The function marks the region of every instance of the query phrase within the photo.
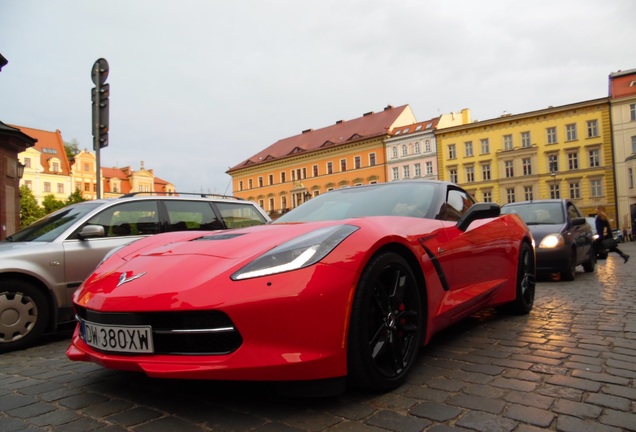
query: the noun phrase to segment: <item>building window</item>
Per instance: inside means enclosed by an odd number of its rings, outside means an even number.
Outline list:
[[[515,189],[513,188],[508,188],[506,189],[507,203],[511,203],[515,202]]]
[[[457,175],[457,170],[455,169],[450,169],[449,172],[449,180],[453,183],[457,183],[458,178]]]
[[[425,143],[425,152],[429,153],[430,151],[431,153],[431,144],[429,140],[426,140]]]
[[[577,182],[573,182],[569,183],[569,189],[570,199],[580,199],[580,192],[579,183]]]
[[[508,178],[514,177],[514,166],[513,161],[505,161],[505,177]]]
[[[392,170],[392,180],[398,180],[399,178],[399,171],[398,167],[393,167]]]
[[[632,154],[636,154],[636,136],[632,136],[631,138]]]
[[[396,146],[395,146],[393,147],[392,148],[392,158],[394,159],[398,157],[398,151]]]
[[[524,189],[524,198],[526,201],[530,201],[534,199],[533,188],[532,186],[525,186]]]
[[[90,192],[90,183],[86,182],[84,184],[84,192]]]
[[[375,153],[370,153],[369,156],[369,166],[375,166],[376,164],[376,157]]]
[[[600,152],[598,149],[594,149],[589,151],[589,159],[590,167],[600,167]]]
[[[549,170],[552,174],[552,172],[557,172],[558,170],[558,156],[557,154],[553,154],[548,156],[548,164]]]
[[[264,200],[262,199],[261,198],[258,202],[259,206],[262,208],[264,208]]]
[[[628,180],[629,188],[632,189],[634,188],[634,181],[633,170],[632,168],[628,168]]]
[[[239,180],[239,191],[243,191],[244,187],[242,179],[240,182]]]
[[[523,171],[523,175],[526,176],[532,175],[532,165],[531,158],[524,158],[523,160],[522,158]]]
[[[547,135],[547,143],[550,144],[555,144],[558,142],[557,137],[556,127],[550,127],[546,129]]]
[[[268,200],[269,210],[270,212],[275,210],[275,201],[273,197],[270,197]]]
[[[531,147],[531,135],[529,131],[527,131],[521,133],[521,139],[522,147],[525,148]]]
[[[49,182],[44,182],[44,192],[47,193],[51,193],[51,183]]]
[[[25,158],[24,160],[25,168],[31,168],[31,158]]]
[[[466,181],[469,182],[473,182],[475,181],[474,174],[474,167],[471,166],[466,168]]]
[[[598,121],[596,120],[589,120],[591,121],[587,121],[587,130],[588,138],[598,137],[599,136],[598,129]]]
[[[456,148],[455,144],[450,144],[449,146],[448,144],[448,149],[449,159],[456,159]]]
[[[406,145],[402,145],[402,155],[403,157],[408,155],[408,150]]]
[[[287,209],[287,200],[285,196],[284,196],[282,197],[281,198],[281,210],[284,211]]]
[[[491,173],[490,164],[486,163],[487,164],[482,164],[482,179],[483,181],[487,181],[491,180]]]
[[[64,192],[64,184],[62,183],[57,183],[57,193],[59,194],[63,194]]]
[[[32,190],[32,181],[30,180],[25,180],[25,185],[28,189]]]
[[[359,156],[355,156],[354,159],[354,169],[360,169],[361,167],[361,157]]]
[[[260,176],[258,178],[258,187],[263,187],[263,178],[264,177]]]
[[[486,154],[490,153],[489,146],[489,139],[487,138],[480,140],[481,154]]]
[[[421,177],[422,173],[421,172],[421,165],[420,163],[416,163],[415,165],[414,163],[414,171],[415,177]]]
[[[52,171],[54,172],[58,172],[60,171],[59,167],[59,163],[57,162],[53,162],[52,165]]]
[[[89,171],[89,165],[88,163],[84,163],[83,166],[83,170],[87,172]]]
[[[410,169],[409,165],[405,165],[404,167],[403,165],[403,178],[408,179],[406,178],[410,178]]]
[[[425,163],[426,167],[426,174],[429,175],[433,175],[433,163],[429,161],[428,161]]]
[[[597,179],[590,181],[591,196],[596,198],[598,197],[602,197],[602,187],[601,180]]]
[[[492,192],[488,191],[487,191],[483,193],[483,202],[492,202]]]
[[[550,198],[553,199],[558,199],[560,198],[559,185],[557,184],[550,184]]]
[[[327,174],[333,174],[333,163],[331,162],[327,162],[326,168],[327,172]]]
[[[513,150],[514,146],[513,145],[513,139],[512,135],[505,135],[503,136],[504,146],[504,150]]]
[[[572,141],[577,139],[577,137],[576,124],[570,124],[566,125],[566,140],[568,141]]]
[[[630,120],[632,121],[636,121],[636,104],[630,104]]]
[[[281,172],[281,176],[280,174],[281,179],[281,183],[285,183],[286,181],[286,174],[285,172]]]
[[[418,154],[421,153],[421,147],[420,142],[416,142],[414,146],[414,153]]]
[[[274,178],[273,174],[269,174],[268,177],[268,185],[273,185],[274,183]]]
[[[578,168],[578,153],[572,152],[573,153],[568,153],[568,164],[569,170],[577,170]]]
[[[472,141],[469,141],[464,143],[465,145],[465,155],[466,157],[470,157],[473,156],[473,145]]]
[[[341,172],[345,172],[347,169],[346,159],[341,159],[340,162],[340,170]]]
[[[248,179],[248,189],[252,189],[253,187],[253,181],[252,179]]]

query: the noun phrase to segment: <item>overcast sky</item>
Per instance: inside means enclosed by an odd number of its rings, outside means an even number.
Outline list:
[[[485,120],[507,113],[514,114],[604,97],[608,94],[608,74],[636,67],[636,1],[632,0],[385,0],[199,0],[107,0],[0,0],[0,52],[9,62],[0,73],[0,122],[52,131],[59,129],[65,142],[78,141],[80,149],[92,148],[91,119],[91,69],[96,59],[105,58],[110,66],[110,145],[101,151],[102,166],[140,169],[141,163],[182,192],[231,193],[231,177],[224,172],[280,139],[360,116],[367,111],[381,111],[385,106],[410,104],[419,122],[468,107],[474,119]]]

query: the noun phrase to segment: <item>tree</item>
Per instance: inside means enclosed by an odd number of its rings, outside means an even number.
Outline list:
[[[62,200],[57,200],[53,194],[47,194],[42,201],[42,205],[44,209],[44,214],[49,214],[65,206],[65,202],[61,201]]]
[[[80,153],[79,144],[79,142],[75,138],[70,142],[64,142],[64,145],[67,158],[69,161],[73,159],[76,155]]]
[[[45,215],[44,211],[38,204],[31,190],[26,186],[20,186],[20,227],[22,228],[27,226],[41,218]]]
[[[74,192],[70,195],[69,196],[65,204],[67,205],[76,203],[86,201],[86,200],[83,196],[79,188],[76,188]]]

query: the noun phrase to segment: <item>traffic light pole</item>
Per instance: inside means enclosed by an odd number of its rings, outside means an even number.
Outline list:
[[[91,77],[95,87],[91,90],[92,94],[92,122],[93,146],[96,156],[96,196],[99,200],[102,196],[101,157],[100,152],[101,148],[108,146],[109,114],[109,84],[104,83],[108,77],[109,69],[108,63],[105,59],[101,58],[94,63],[91,73]]]
[[[96,198],[100,200],[102,196],[101,192],[101,162],[99,136],[99,126],[100,122],[99,119],[100,115],[99,104],[100,87],[101,87],[100,81],[98,78],[95,82],[95,99],[93,102],[93,146],[96,156]],[[96,76],[100,74],[99,70],[100,68],[98,60],[94,65],[94,70],[91,76]]]

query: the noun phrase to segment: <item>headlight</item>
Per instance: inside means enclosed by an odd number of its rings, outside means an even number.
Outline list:
[[[538,248],[555,248],[560,246],[564,246],[565,242],[563,236],[560,234],[549,234],[543,238]]]
[[[280,273],[307,267],[321,260],[333,250],[336,246],[359,228],[351,225],[339,225],[319,229],[301,236],[277,246],[230,276],[232,280],[239,280]]]

